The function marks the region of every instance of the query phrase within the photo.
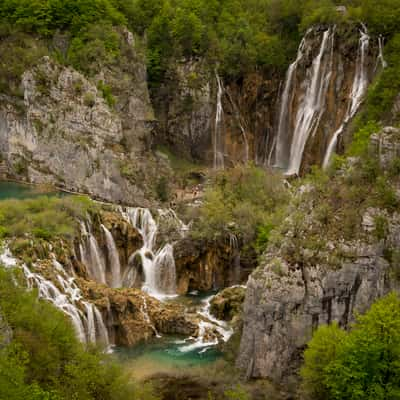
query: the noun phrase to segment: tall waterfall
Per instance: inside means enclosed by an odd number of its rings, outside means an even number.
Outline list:
[[[111,282],[110,286],[114,288],[121,287],[122,283],[121,268],[119,256],[117,248],[113,237],[110,231],[103,225],[100,225],[105,235],[108,254],[108,260],[111,271]]]
[[[303,38],[299,47],[296,60],[289,67],[286,76],[284,88],[282,94],[277,135],[271,150],[270,156],[268,158],[268,162],[270,165],[273,151],[275,149],[275,166],[281,169],[285,170],[289,164],[290,154],[290,142],[291,138],[290,131],[290,120],[288,117],[292,112],[291,104],[293,99],[294,91],[294,79],[297,66],[300,61],[303,57],[303,53],[305,49],[305,38]]]
[[[155,249],[156,243],[156,239],[158,227],[150,211],[144,208],[127,208],[126,211],[122,211],[123,216],[139,231],[143,239],[143,246],[134,254],[140,256],[142,264],[145,280],[142,289],[151,295],[158,298],[170,295],[175,295],[176,291],[176,280],[175,263],[173,253],[173,245],[167,244],[159,249]],[[126,283],[129,287],[129,282]]]
[[[360,35],[358,52],[356,62],[355,76],[354,76],[352,88],[350,94],[349,105],[343,122],[339,128],[334,133],[328,145],[323,162],[323,167],[326,168],[329,164],[337,145],[338,138],[343,132],[348,122],[354,117],[360,106],[366,93],[368,86],[368,75],[366,65],[366,58],[369,46],[369,39],[370,41],[367,30],[364,26],[360,33]]]
[[[325,101],[329,85],[332,72],[333,52],[335,32],[335,28],[330,28],[323,33],[318,55],[314,58],[311,66],[307,71],[305,80],[303,83],[305,90],[299,102],[294,122],[292,127],[290,115],[294,112],[293,108],[294,92],[295,87],[294,83],[299,64],[303,60],[306,55],[306,49],[307,43],[305,37],[301,42],[295,62],[291,64],[288,70],[282,96],[279,117],[278,130],[275,151],[275,166],[285,171],[286,175],[298,174],[300,169],[304,151],[308,138],[315,133],[318,126],[324,110]]]
[[[223,89],[223,85],[221,79],[216,72],[217,92],[217,99],[216,106],[215,123],[213,141],[213,163],[214,169],[224,169],[224,153],[223,130],[222,122],[223,114],[222,101]]]

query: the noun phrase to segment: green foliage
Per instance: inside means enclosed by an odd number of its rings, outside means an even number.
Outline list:
[[[103,97],[110,108],[114,107],[115,103],[115,99],[113,95],[112,96],[112,91],[110,86],[106,85],[103,81],[99,81],[98,86],[98,88],[101,92]]]
[[[168,179],[164,176],[161,176],[157,182],[155,190],[158,198],[160,201],[165,202],[169,200],[170,196],[170,191],[168,183]]]
[[[245,243],[250,243],[256,240],[258,231],[262,236],[258,241],[260,251],[268,235],[269,225],[273,222],[271,218],[274,211],[286,203],[287,199],[287,193],[279,176],[267,173],[263,170],[252,165],[244,166],[239,165],[230,170],[219,172],[215,177],[213,183],[206,191],[203,205],[199,211],[199,218],[194,227],[195,231],[201,236],[211,238],[229,233],[240,234]]]
[[[0,388],[1,398],[8,399],[49,400],[64,400],[75,399],[84,400],[113,399],[117,400],[128,399],[155,399],[148,393],[143,397],[127,379],[117,365],[112,362],[110,358],[94,348],[84,349],[83,345],[76,340],[76,335],[67,317],[48,303],[37,299],[37,293],[25,291],[20,281],[15,286],[15,277],[11,272],[0,268],[0,308],[4,317],[13,330],[13,339],[11,344],[0,350]]]
[[[13,237],[22,237],[28,235],[47,240],[58,237],[65,238],[72,238],[74,234],[77,222],[77,218],[85,218],[86,214],[91,210],[95,210],[96,206],[87,197],[81,196],[67,196],[62,198],[45,196],[32,199],[20,200],[5,200],[0,202],[0,229],[2,236]]]
[[[380,400],[395,399],[399,398],[400,376],[400,300],[396,294],[391,294],[376,302],[364,316],[359,316],[356,322],[349,333],[341,332],[336,325],[329,327],[322,327],[316,332],[305,353],[305,363],[301,373],[303,378],[303,387],[306,393],[313,399],[335,400],[363,400],[368,399]]]

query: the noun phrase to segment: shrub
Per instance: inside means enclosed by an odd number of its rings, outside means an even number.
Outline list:
[[[396,294],[391,294],[376,302],[364,316],[358,316],[355,324],[348,333],[340,330],[335,324],[328,327],[320,327],[315,333],[304,354],[305,361],[301,373],[303,380],[303,389],[307,395],[316,400],[355,400],[372,399],[380,400],[397,398],[399,391],[400,361],[400,300]]]

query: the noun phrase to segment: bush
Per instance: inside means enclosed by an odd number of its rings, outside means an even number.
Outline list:
[[[8,200],[0,201],[0,222],[1,226],[6,227],[2,231],[2,236],[13,237],[23,237],[28,235],[47,240],[54,238],[58,238],[71,239],[74,235],[78,223],[77,219],[84,219],[89,211],[95,211],[98,207],[85,196],[67,196],[62,198],[42,196],[33,199],[19,200]]]
[[[260,251],[268,239],[269,234],[275,221],[272,216],[276,210],[287,202],[288,194],[280,177],[251,165],[246,166],[238,165],[230,170],[218,172],[215,177],[211,186],[206,190],[204,202],[199,211],[200,215],[194,226],[195,233],[204,237],[211,238],[232,233],[239,235],[244,242],[256,246],[257,232],[261,235],[258,241],[258,247]]]
[[[307,395],[316,400],[358,400],[372,399],[376,400],[395,399],[399,397],[400,371],[400,300],[396,294],[391,294],[376,302],[364,316],[358,316],[357,321],[348,333],[340,330],[335,324],[328,327],[319,327],[305,352],[305,362],[301,372],[303,379],[303,389]]]

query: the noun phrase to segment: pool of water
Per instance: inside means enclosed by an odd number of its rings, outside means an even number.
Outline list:
[[[130,349],[118,347],[114,348],[113,354],[136,379],[143,379],[161,373],[174,373],[187,371],[188,368],[200,367],[215,362],[221,355],[219,351],[215,348],[208,348],[204,351],[200,352],[196,350],[189,352],[184,352],[180,351],[182,338],[169,336],[166,338],[158,338]]]
[[[41,186],[24,185],[19,183],[0,181],[0,200],[13,199],[22,199],[33,198],[38,196],[49,195],[53,196],[62,194],[61,193],[47,187]]]
[[[167,335],[166,335],[138,345],[132,348],[114,347],[113,354],[133,376],[137,379],[144,379],[157,374],[172,374],[182,372],[187,372],[188,369],[203,367],[213,363],[220,358],[222,354],[215,345],[189,345],[194,341],[189,338]],[[205,300],[216,292],[209,292],[205,293],[195,293],[185,296],[181,296],[167,301],[178,302],[185,305],[186,309],[192,312],[203,310]]]

